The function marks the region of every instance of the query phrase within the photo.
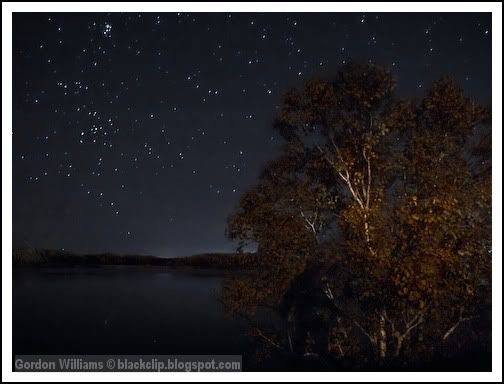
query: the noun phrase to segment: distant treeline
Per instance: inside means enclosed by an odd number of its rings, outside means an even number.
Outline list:
[[[49,266],[53,267],[66,266],[128,265],[151,266],[183,267],[185,266],[203,268],[255,268],[255,253],[215,253],[201,254],[185,257],[169,258],[165,258],[153,256],[133,255],[123,255],[110,253],[92,254],[76,254],[68,251],[30,248],[19,248],[13,250],[13,266]]]

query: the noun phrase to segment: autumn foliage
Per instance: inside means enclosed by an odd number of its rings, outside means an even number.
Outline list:
[[[280,156],[267,164],[254,187],[244,194],[236,211],[229,217],[228,234],[231,239],[257,244],[258,250],[258,273],[236,279],[225,286],[223,297],[228,309],[249,319],[254,334],[271,349],[306,357],[336,360],[353,358],[362,361],[400,361],[405,363],[430,356],[463,332],[470,332],[490,298],[491,246],[491,143],[489,109],[466,97],[455,82],[446,77],[434,82],[422,100],[401,100],[394,95],[395,80],[388,70],[377,66],[350,64],[340,69],[333,78],[308,80],[301,89],[288,90],[273,126],[286,141]]]

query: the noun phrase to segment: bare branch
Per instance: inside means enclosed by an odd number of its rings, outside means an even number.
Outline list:
[[[314,237],[316,242],[318,243],[319,242],[317,234],[317,229],[315,224],[318,216],[318,209],[315,214],[315,218],[311,221],[307,218],[303,211],[300,212],[300,213],[302,217],[305,221],[306,222],[305,226],[307,229],[312,231]]]
[[[364,209],[364,205],[363,200],[357,190],[355,190],[350,179],[350,175],[347,168],[344,169],[344,173],[338,169],[337,165],[332,161],[330,159],[325,151],[317,144],[317,149],[319,150],[326,160],[336,171],[341,178],[347,185],[353,197],[357,202],[362,209]],[[331,138],[331,142],[336,151],[341,163],[344,164],[343,158],[339,149],[334,142],[333,138]]]
[[[447,338],[454,333],[454,332],[458,327],[460,325],[465,322],[471,321],[473,319],[478,318],[478,316],[472,316],[464,317],[462,316],[463,312],[463,311],[462,307],[460,310],[459,319],[453,326],[449,328],[447,332],[446,332],[441,340],[446,341]]]
[[[406,330],[403,334],[405,338],[411,331],[422,323],[424,319],[424,316],[429,306],[427,306],[422,310],[420,310],[410,322],[406,324],[407,329]]]
[[[383,315],[385,319],[391,326],[392,331],[392,335],[394,335],[396,331],[395,323],[391,321],[389,317],[388,316],[386,310],[385,312],[384,310]]]
[[[339,342],[339,340],[336,340],[336,343],[338,347],[340,354],[343,357],[345,355],[343,350]]]
[[[353,320],[353,322],[362,332],[365,336],[367,336],[371,343],[374,344],[376,341],[374,337],[370,336],[370,334],[355,320]]]
[[[370,157],[366,155],[366,150],[364,147],[363,152],[363,154],[365,159],[367,163],[368,178],[367,183],[366,202],[366,209],[369,209],[370,201],[371,180],[371,166]]]
[[[359,194],[358,191],[355,191],[350,180],[350,178],[349,174],[347,170],[345,170],[346,176],[343,176],[341,172],[339,172],[340,177],[345,181],[352,195],[362,209],[364,209],[364,205],[362,199],[361,199]]]
[[[258,327],[254,328],[258,335],[265,340],[270,344],[279,349],[283,350],[283,348],[277,343],[263,333]]]

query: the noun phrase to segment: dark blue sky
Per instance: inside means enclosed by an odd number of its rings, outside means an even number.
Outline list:
[[[491,14],[405,14],[317,13],[303,14],[269,13],[255,14],[239,13],[189,14],[185,13],[101,14],[92,13],[72,14],[16,13],[13,19],[13,98],[13,220],[14,246],[61,248],[82,252],[106,251],[174,256],[209,251],[226,251],[235,248],[224,236],[226,218],[237,204],[240,194],[253,183],[263,164],[277,153],[281,140],[270,126],[283,91],[313,76],[329,75],[347,61],[371,62],[390,66],[397,77],[399,95],[420,97],[433,79],[446,73],[461,82],[468,95],[489,103],[491,95]]]

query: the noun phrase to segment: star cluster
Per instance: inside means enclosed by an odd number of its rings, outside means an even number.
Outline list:
[[[349,61],[388,64],[399,78],[398,92],[403,95],[421,96],[432,80],[447,73],[459,81],[470,95],[489,102],[491,85],[491,16],[486,14],[380,14],[218,13],[64,14],[14,14],[13,69],[14,91],[13,130],[14,158],[14,245],[70,249],[89,252],[106,251],[153,254],[169,256],[233,248],[224,235],[226,217],[237,203],[241,192],[253,183],[262,165],[277,153],[281,141],[270,126],[284,91],[310,77],[330,74]]]

